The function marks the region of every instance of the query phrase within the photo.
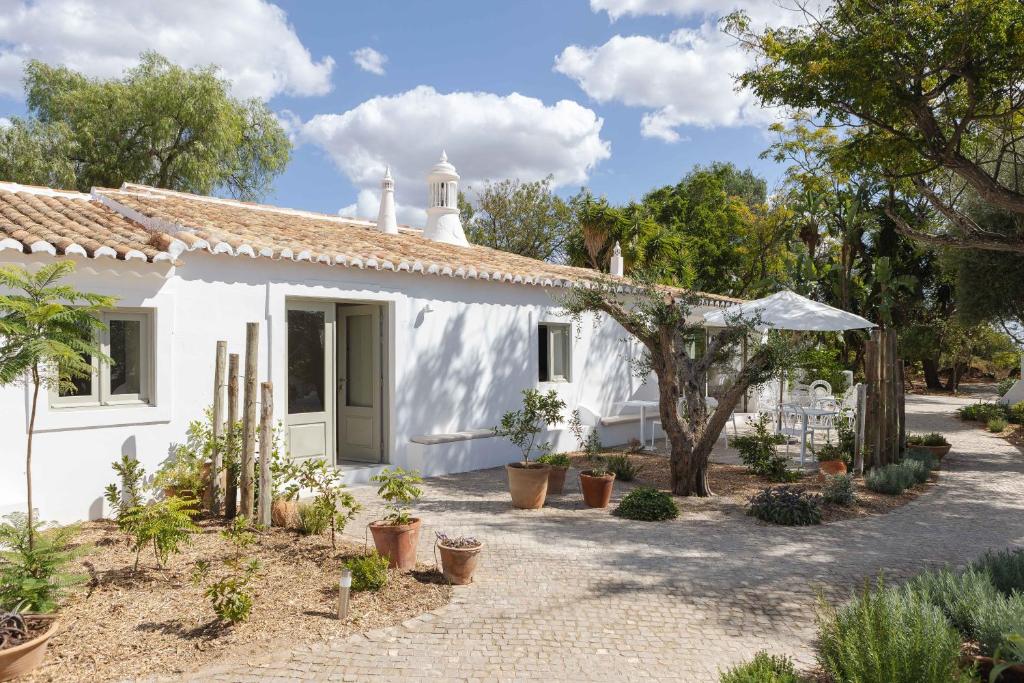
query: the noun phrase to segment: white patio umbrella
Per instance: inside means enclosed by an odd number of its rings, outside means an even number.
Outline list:
[[[801,296],[790,290],[782,290],[772,295],[717,311],[707,313],[704,317],[706,324],[713,327],[724,327],[744,320],[749,321],[758,320],[757,329],[761,331],[772,329],[798,331],[840,331],[872,328],[877,325],[862,317],[848,312]],[[783,381],[780,376],[779,393],[779,403],[783,398]]]

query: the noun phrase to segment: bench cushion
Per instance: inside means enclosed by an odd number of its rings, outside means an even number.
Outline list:
[[[443,434],[431,434],[414,436],[410,438],[411,442],[427,445],[432,445],[492,437],[496,435],[493,429],[472,429],[458,432]]]
[[[638,412],[634,414],[627,414],[601,417],[599,421],[600,425],[605,426],[612,426],[621,424],[636,423],[640,422],[640,416]],[[646,416],[647,421],[655,418],[656,414],[653,413]]]

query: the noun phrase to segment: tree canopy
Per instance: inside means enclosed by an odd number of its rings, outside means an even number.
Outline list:
[[[93,186],[117,187],[124,182],[137,182],[164,188],[204,194],[224,192],[240,199],[255,200],[265,196],[289,160],[291,145],[284,130],[268,107],[260,99],[240,100],[231,96],[228,82],[218,77],[214,66],[184,69],[153,53],[146,53],[138,66],[127,71],[122,78],[105,80],[90,79],[72,69],[31,61],[25,69],[25,87],[29,115],[0,130],[0,174],[5,180],[87,191]]]
[[[475,201],[470,202],[464,196],[460,198],[460,210],[470,242],[542,260],[561,262],[565,260],[567,236],[571,228],[571,211],[566,202],[551,191],[552,176],[539,181],[528,182],[512,179],[486,183],[476,194]]]

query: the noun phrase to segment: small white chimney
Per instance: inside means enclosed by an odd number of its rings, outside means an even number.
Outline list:
[[[610,275],[621,277],[624,276],[624,260],[622,256],[622,251],[619,242],[617,241],[614,247],[612,256],[610,260]]]
[[[429,191],[427,214],[427,223],[423,233],[426,238],[440,242],[460,246],[469,246],[461,222],[457,205],[459,176],[453,165],[448,162],[446,153],[442,152],[440,160],[431,170],[427,178]]]
[[[381,198],[379,211],[376,226],[379,231],[388,234],[398,234],[394,196],[394,181],[390,172],[389,165],[381,182]]]

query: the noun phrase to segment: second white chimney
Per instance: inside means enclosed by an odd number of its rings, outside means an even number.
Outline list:
[[[381,183],[381,199],[376,228],[380,231],[389,234],[398,234],[394,196],[394,181],[390,172],[390,167],[387,167],[384,177]]]

